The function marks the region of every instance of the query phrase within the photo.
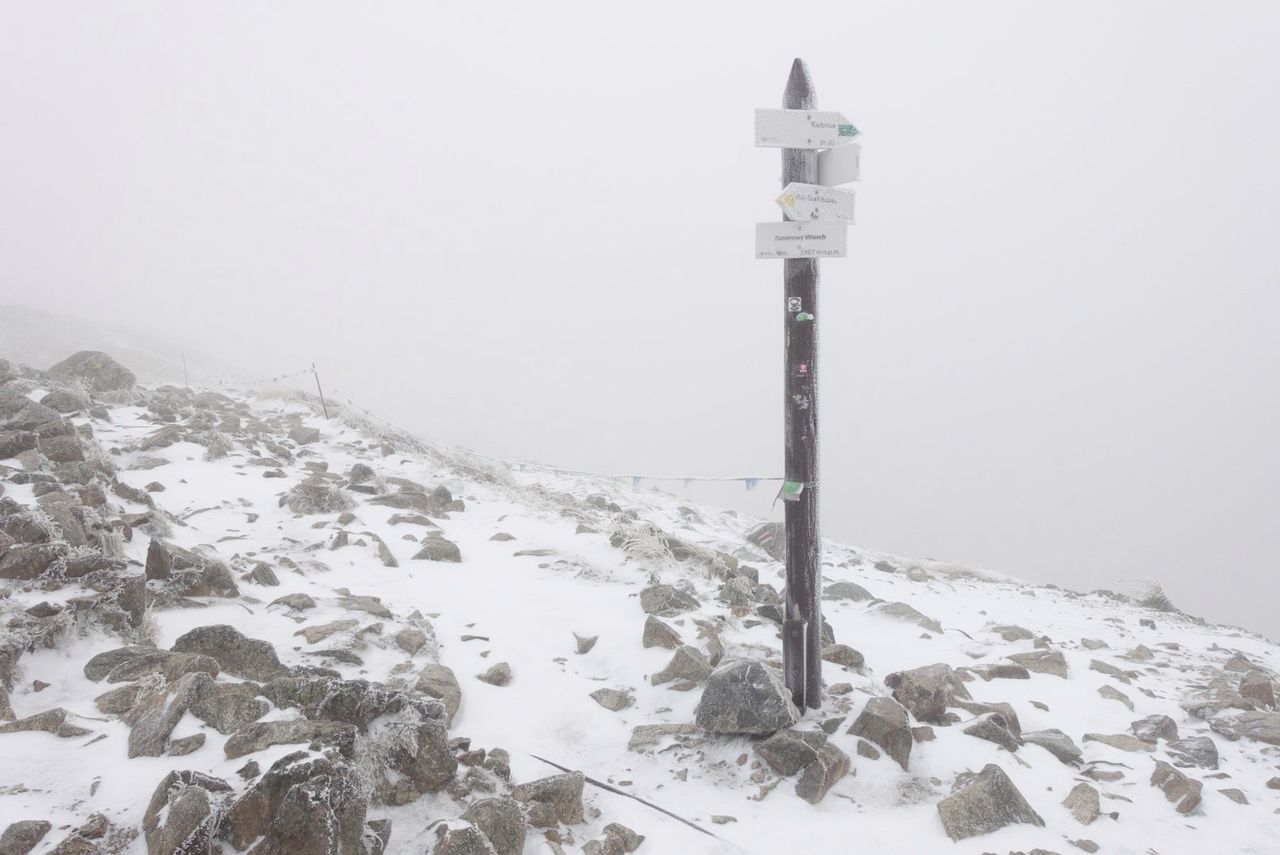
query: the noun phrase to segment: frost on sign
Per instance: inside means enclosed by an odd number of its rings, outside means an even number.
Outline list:
[[[826,149],[838,147],[851,142],[859,131],[841,113],[830,111],[775,109],[757,109],[755,119],[755,143],[757,147],[774,147],[812,149]]]
[[[819,220],[823,221],[838,220],[853,222],[855,192],[817,185],[797,182],[793,182],[788,184],[776,201],[790,220]]]
[[[846,256],[847,228],[843,221],[812,221],[808,222],[782,222],[756,223],[756,258],[803,258],[842,257]]]

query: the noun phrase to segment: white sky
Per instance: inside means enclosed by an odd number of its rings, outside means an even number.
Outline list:
[[[327,383],[407,426],[487,452],[607,471],[775,475],[781,468],[781,264],[752,259],[753,222],[777,217],[778,152],[752,147],[752,108],[777,105],[792,57],[809,60],[823,108],[843,110],[865,133],[851,258],[823,262],[821,321],[824,533],[865,546],[962,562],[1083,589],[1157,576],[1186,610],[1280,635],[1280,382],[1280,97],[1280,6],[1270,2],[604,3],[309,3],[0,3],[0,299],[143,327],[273,374],[319,362]],[[691,497],[767,512],[770,497],[691,490]]]

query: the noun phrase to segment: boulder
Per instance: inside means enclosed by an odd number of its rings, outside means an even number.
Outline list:
[[[634,698],[626,692],[609,688],[602,688],[591,692],[589,696],[605,709],[616,712],[629,707],[634,704]]]
[[[134,645],[103,652],[92,657],[83,669],[85,676],[94,682],[105,680],[110,683],[134,682],[155,675],[162,677],[162,684],[170,683],[189,673],[205,673],[215,678],[221,670],[217,660],[202,654],[177,653],[148,647]]]
[[[695,710],[695,722],[703,729],[716,734],[768,735],[797,723],[801,716],[778,675],[762,663],[754,660],[738,660],[720,666],[709,676],[701,698]]]
[[[1151,778],[1150,783],[1163,791],[1168,801],[1174,804],[1177,811],[1181,814],[1187,814],[1194,810],[1201,802],[1202,783],[1188,777],[1164,761],[1157,761]]]
[[[1051,753],[1060,761],[1066,764],[1071,765],[1079,762],[1083,756],[1080,749],[1068,735],[1058,729],[1047,729],[1033,732],[1024,732],[1021,737],[1024,744],[1033,744],[1044,748]]]
[[[222,683],[206,686],[195,703],[190,706],[190,713],[224,735],[229,735],[243,727],[258,720],[269,711],[270,705],[258,695],[259,687],[250,683]]]
[[[1211,729],[1233,741],[1243,738],[1272,745],[1280,746],[1280,712],[1264,711],[1252,711],[1211,719],[1210,724]]]
[[[1194,767],[1217,770],[1219,765],[1219,754],[1212,738],[1205,736],[1196,736],[1173,740],[1167,743],[1165,747],[1175,766],[1186,768]]]
[[[935,634],[941,634],[944,630],[938,621],[923,614],[908,604],[901,602],[882,603],[874,608],[874,612],[893,619],[914,624]]]
[[[1064,656],[1060,650],[1037,650],[1029,652],[1009,655],[1007,658],[1033,672],[1047,674],[1060,677],[1064,679],[1068,678],[1068,667]]]
[[[426,560],[439,562],[460,563],[462,559],[459,546],[434,532],[429,536],[423,539],[421,549],[413,556],[413,560]]]
[[[947,835],[954,841],[993,832],[1010,824],[1021,823],[1044,827],[1044,821],[1030,806],[1005,772],[997,765],[989,764],[961,788],[938,803],[937,809]]]
[[[460,706],[461,700],[461,689],[454,673],[449,667],[438,664],[428,664],[422,669],[415,685],[415,690],[442,702],[446,715],[446,723],[450,725]]]
[[[357,729],[354,725],[330,721],[312,721],[302,720],[257,722],[244,726],[229,737],[224,746],[225,757],[234,759],[272,746],[314,742],[320,744],[337,746],[344,756],[350,756],[353,752]]]
[[[436,844],[431,851],[432,855],[497,855],[497,851],[484,833],[476,827],[463,821],[441,822],[435,825]]]
[[[663,670],[651,676],[651,684],[657,686],[677,680],[685,680],[695,683],[701,682],[712,674],[712,668],[707,659],[700,650],[687,644],[676,649],[671,660]]]
[[[441,720],[429,719],[417,714],[409,713],[380,719],[370,724],[370,740],[381,748],[376,753],[382,763],[374,775],[374,792],[380,801],[393,805],[406,804],[415,800],[422,794],[438,792],[450,784],[459,765],[451,747],[446,726]]]
[[[918,721],[934,723],[941,722],[948,706],[957,698],[970,699],[970,695],[960,678],[949,665],[940,663],[906,671],[891,673],[885,679],[885,684],[893,690],[893,697],[909,711]]]
[[[691,595],[669,585],[660,584],[647,587],[641,591],[640,598],[642,609],[648,614],[663,617],[673,617],[697,609],[701,605],[698,600]]]
[[[906,709],[892,698],[876,697],[870,699],[849,730],[849,734],[863,737],[881,748],[905,770],[908,769],[909,756],[913,745],[913,738]]]
[[[289,439],[298,444],[303,445],[318,442],[320,439],[320,431],[316,428],[299,425],[290,429],[288,433]]]
[[[1269,675],[1256,669],[1247,673],[1241,679],[1238,691],[1242,697],[1252,702],[1261,709],[1275,709],[1277,705],[1276,685]]]
[[[213,682],[213,678],[205,672],[187,673],[165,689],[144,698],[126,714],[125,719],[132,727],[128,740],[128,757],[158,757],[164,754],[173,730],[188,709]]]
[[[1088,783],[1080,782],[1072,789],[1062,803],[1072,814],[1075,819],[1082,824],[1089,825],[1100,816],[1100,799],[1098,791]]]
[[[1176,723],[1170,716],[1155,714],[1131,723],[1130,729],[1135,736],[1145,742],[1155,744],[1160,739],[1171,741],[1178,739],[1178,728]]]
[[[759,525],[746,534],[746,540],[761,549],[771,558],[776,561],[785,561],[785,528],[782,522],[767,522]]]
[[[69,552],[69,546],[63,542],[46,543],[15,544],[6,549],[0,559],[0,579],[10,579],[26,581],[34,580],[66,558]]]
[[[65,381],[75,382],[94,395],[100,395],[104,393],[127,391],[133,388],[136,383],[136,376],[103,351],[78,351],[50,368],[47,373],[52,377]]]
[[[269,642],[246,637],[233,627],[224,624],[200,627],[192,630],[177,639],[172,647],[173,651],[204,654],[216,660],[225,672],[245,679],[264,681],[287,675],[288,671],[280,662],[274,648]]]
[[[69,463],[85,461],[85,457],[78,436],[72,434],[40,438],[38,442],[39,453],[54,463]]]
[[[981,716],[964,728],[963,732],[968,735],[991,742],[1011,752],[1016,752],[1020,746],[1019,738],[1012,733],[1004,716],[997,712],[993,712]]]
[[[821,649],[821,656],[824,661],[829,662],[853,669],[861,668],[865,663],[865,659],[862,653],[845,644],[828,644]]]
[[[529,825],[540,828],[553,828],[559,823],[570,825],[582,823],[584,819],[582,796],[585,777],[580,771],[551,776],[515,786],[511,794],[515,800],[529,805]]]
[[[833,600],[868,601],[875,598],[864,588],[854,582],[842,581],[831,584],[823,590],[823,599]]]
[[[847,754],[834,745],[827,742],[819,748],[816,759],[804,768],[795,786],[795,793],[810,804],[818,804],[835,784],[851,770],[851,761]]]
[[[681,645],[681,637],[677,631],[653,615],[648,615],[644,625],[642,643],[645,648],[654,647],[660,647],[673,650]]]
[[[481,681],[495,686],[502,687],[508,685],[511,681],[513,676],[511,666],[506,662],[500,662],[495,664],[482,673],[475,677]]]
[[[781,730],[765,739],[754,744],[753,751],[763,759],[773,771],[782,776],[795,775],[817,759],[819,750],[828,742],[827,734],[820,732],[802,732],[788,729]]]
[[[157,855],[205,855],[211,851],[222,800],[232,789],[224,780],[193,771],[171,771],[161,781],[154,792],[143,816],[143,830],[148,852]]]
[[[36,847],[52,827],[50,822],[39,820],[25,820],[11,823],[0,836],[0,855],[25,855]]]
[[[472,803],[463,814],[461,818],[479,828],[489,840],[498,855],[521,855],[524,849],[527,830],[523,810],[519,802],[508,798],[486,798]]]

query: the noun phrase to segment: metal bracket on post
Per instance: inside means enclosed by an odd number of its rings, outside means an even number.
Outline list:
[[[792,689],[792,699],[799,710],[806,709],[806,652],[805,648],[806,622],[800,619],[789,619],[783,621],[783,669],[785,685]]]

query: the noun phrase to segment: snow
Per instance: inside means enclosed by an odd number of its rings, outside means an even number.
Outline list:
[[[831,740],[853,758],[854,770],[817,806],[801,801],[786,779],[761,798],[749,739],[717,739],[695,748],[638,753],[626,750],[633,726],[691,722],[699,694],[651,686],[647,677],[667,665],[671,651],[642,648],[639,591],[653,580],[691,585],[703,602],[702,617],[726,613],[713,597],[720,582],[690,565],[647,566],[608,544],[608,532],[574,534],[581,517],[555,496],[601,494],[687,542],[737,555],[781,590],[782,567],[746,545],[742,534],[759,521],[618,481],[547,473],[504,473],[494,482],[469,479],[465,456],[400,452],[381,458],[358,425],[323,419],[296,397],[248,397],[259,416],[295,412],[323,435],[277,479],[266,479],[242,446],[212,462],[193,442],[115,456],[120,479],[138,488],[160,480],[156,503],[186,523],[172,529],[176,545],[268,561],[282,580],[278,589],[238,582],[249,600],[210,600],[207,607],[153,612],[160,648],[195,627],[225,622],[273,644],[285,665],[324,663],[350,677],[385,680],[407,657],[389,640],[416,609],[433,623],[441,662],[456,671],[464,699],[451,731],[480,747],[510,750],[514,782],[556,773],[540,756],[669,809],[715,835],[704,835],[635,801],[588,785],[586,798],[601,814],[573,833],[580,844],[616,820],[647,836],[641,853],[824,852],[979,853],[1034,849],[1075,852],[1068,839],[1094,839],[1105,853],[1280,852],[1280,792],[1265,788],[1280,758],[1276,749],[1226,740],[1180,710],[1178,698],[1236,651],[1280,671],[1280,651],[1264,638],[1107,599],[826,543],[823,582],[853,580],[882,600],[905,602],[944,625],[941,636],[869,611],[869,603],[823,601],[837,640],[866,654],[866,676],[825,663],[826,683],[851,682],[853,704]],[[0,828],[18,819],[49,819],[56,827],[35,851],[46,852],[89,812],[98,809],[120,824],[139,826],[151,792],[169,769],[198,769],[241,785],[234,771],[250,758],[224,759],[222,736],[187,714],[173,738],[206,732],[206,745],[186,758],[125,758],[128,726],[95,710],[92,699],[110,687],[88,681],[80,670],[91,656],[120,645],[119,640],[88,630],[26,657],[11,700],[20,718],[59,705],[84,718],[96,736],[62,739],[43,733],[0,735]],[[1024,731],[1061,728],[1093,759],[1124,764],[1125,780],[1096,786],[1119,817],[1081,826],[1060,803],[1080,778],[1041,747],[1026,745],[1015,755],[949,727],[936,727],[936,741],[915,744],[907,773],[886,756],[875,762],[859,756],[847,728],[889,672],[942,662],[961,668],[1036,649],[1031,641],[1005,643],[989,627],[1016,623],[1053,640],[1069,662],[1069,680],[1047,675],[967,684],[976,700],[1013,704]],[[328,550],[335,514],[297,516],[277,504],[282,493],[305,476],[307,460],[326,460],[332,473],[364,461],[379,473],[447,487],[467,508],[438,521],[444,535],[462,548],[461,564],[412,561],[421,527],[386,523],[395,511],[358,500],[349,547]],[[1156,712],[1173,716],[1184,736],[1209,735],[1221,753],[1221,781],[1198,769],[1184,771],[1205,782],[1203,807],[1183,818],[1148,781],[1155,754],[1131,754],[1081,739],[1085,733],[1127,733],[1129,722]],[[1047,825],[1018,825],[954,844],[945,836],[935,808],[959,772],[1000,764]],[[430,822],[455,818],[463,809],[442,793],[399,808],[372,807],[369,818],[392,817],[391,853],[426,852]],[[308,650],[358,646],[352,631],[309,645],[296,632],[300,627],[351,618],[385,625],[381,636],[365,634],[361,667],[305,656]],[[722,638],[729,655],[778,656],[780,643],[773,625],[729,617]],[[154,429],[139,408],[113,409],[112,422],[90,421],[103,449],[124,449]],[[382,598],[397,619],[383,620],[338,606],[336,589]],[[48,593],[7,582],[16,608],[77,595],[75,586]],[[615,714],[587,697],[601,686],[631,691],[636,704]],[[295,591],[312,595],[319,606],[301,616],[267,602]],[[507,687],[488,686],[474,677],[501,660],[510,663],[515,677]],[[401,563],[397,569],[381,565],[374,544],[354,544],[362,530],[381,536]],[[1141,674],[1131,685],[1121,685],[1088,667],[1095,658]],[[1156,651],[1160,668],[1119,658],[1141,642]],[[691,615],[668,620],[691,645],[701,643]],[[1116,686],[1134,701],[1135,712],[1096,693],[1103,684]],[[828,695],[825,708],[808,713],[802,727],[816,727],[842,700]],[[171,463],[148,471],[126,468],[138,456],[163,456]],[[263,768],[299,746],[278,746],[252,756]],[[144,562],[148,539],[139,535],[125,547],[128,559]],[[275,562],[284,557],[327,564],[297,573]],[[600,636],[590,653],[576,654],[573,633]],[[1240,787],[1253,804],[1238,806],[1217,790]],[[6,495],[31,503],[30,485],[6,485]],[[1086,651],[1080,638],[1102,638],[1110,648]],[[531,831],[526,853],[548,851]],[[515,556],[525,549],[554,549],[549,556]],[[883,558],[899,569],[891,574],[872,569]],[[907,579],[909,567],[925,571],[922,582]],[[511,542],[489,540],[499,530],[515,535]],[[736,821],[713,825],[712,815],[731,816]],[[32,679],[51,684],[36,694]]]

